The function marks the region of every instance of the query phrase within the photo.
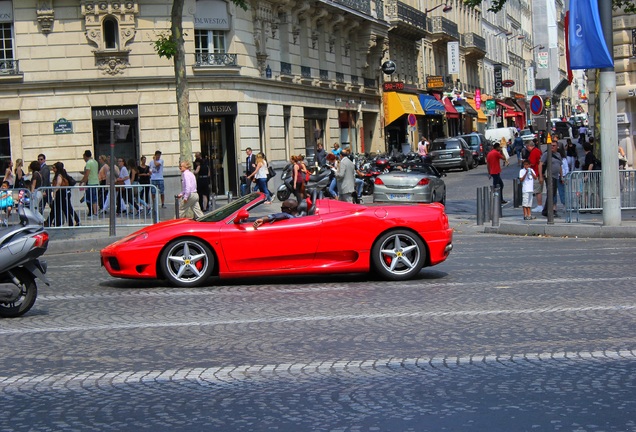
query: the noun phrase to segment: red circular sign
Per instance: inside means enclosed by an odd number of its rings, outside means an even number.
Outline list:
[[[412,114],[412,113],[408,115],[408,122],[410,126],[415,126],[416,124],[416,118],[415,114]]]
[[[515,82],[514,80],[505,80],[503,81],[502,82],[502,86],[508,88],[514,86]]]
[[[542,98],[538,95],[534,95],[530,100],[530,107],[532,114],[536,115],[540,115],[543,111],[544,107],[544,103]]]

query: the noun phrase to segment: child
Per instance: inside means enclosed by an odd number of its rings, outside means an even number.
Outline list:
[[[9,190],[8,192],[9,186],[9,181],[3,181],[0,190],[0,210],[6,210],[7,214],[7,219],[2,220],[0,223],[4,225],[4,226],[8,226],[8,219],[11,213],[13,204],[13,199]]]
[[[536,174],[530,166],[530,161],[526,159],[523,162],[523,168],[520,170],[519,177],[522,183],[522,206],[523,210],[524,220],[529,220],[536,219],[536,217],[533,217],[531,213],[531,208],[533,200],[533,186],[534,178],[536,178]]]

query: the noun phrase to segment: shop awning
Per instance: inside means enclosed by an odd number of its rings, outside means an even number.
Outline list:
[[[459,99],[454,102],[455,105],[463,107],[465,113],[474,117],[477,117],[478,115],[477,111],[464,99]]]
[[[441,98],[440,94],[434,94],[435,98],[439,101],[443,103],[446,111],[446,117],[449,119],[459,119],[459,114],[453,105],[452,101],[448,98],[447,97]]]
[[[507,110],[511,111],[515,111],[515,109],[514,107],[503,102],[499,100],[496,100],[496,103],[501,106],[505,108]]]
[[[487,118],[481,109],[477,109],[476,106],[474,99],[467,98],[466,100],[469,105],[473,108],[474,108],[477,113],[477,121],[481,123],[487,123]]]
[[[514,110],[506,110],[504,113],[504,117],[508,118],[511,117],[522,117],[526,114],[522,112]]]
[[[440,102],[433,96],[425,94],[420,94],[419,97],[420,103],[426,115],[444,115],[445,111],[444,105]]]
[[[417,95],[394,92],[385,92],[383,96],[385,119],[385,126],[391,123],[406,114],[424,115],[424,111],[421,106]]]
[[[514,104],[518,107],[517,111],[525,112],[526,110],[526,103],[524,99],[514,99]]]

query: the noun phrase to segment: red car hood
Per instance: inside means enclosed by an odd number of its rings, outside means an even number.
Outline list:
[[[136,237],[142,233],[146,233],[150,234],[157,231],[162,231],[170,228],[171,227],[187,224],[193,222],[193,220],[184,218],[185,219],[176,219],[160,222],[140,229],[128,235],[123,238],[116,241],[108,246],[106,247],[108,248],[124,243],[135,237]]]

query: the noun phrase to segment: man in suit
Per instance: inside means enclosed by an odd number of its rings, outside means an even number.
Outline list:
[[[349,157],[349,149],[343,149],[340,154],[340,161],[336,173],[336,179],[338,191],[338,200],[348,202],[352,202],[352,195],[354,191],[355,183],[355,168],[354,164]]]
[[[254,154],[253,155],[252,150],[249,146],[246,150],[246,156],[247,154],[245,165],[245,183],[241,184],[241,195],[245,195],[251,192],[252,188],[252,180],[249,176],[255,171],[256,165],[256,158]]]

